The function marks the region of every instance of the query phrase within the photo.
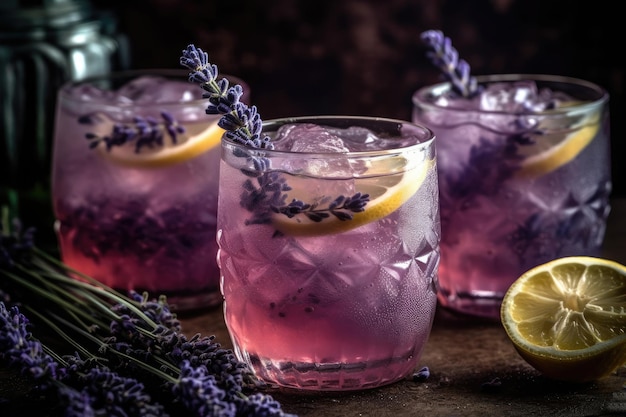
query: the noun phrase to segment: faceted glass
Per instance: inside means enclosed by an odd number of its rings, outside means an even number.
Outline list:
[[[72,267],[116,289],[123,290],[147,291],[153,296],[166,295],[171,306],[177,310],[189,310],[221,303],[215,241],[221,129],[216,127],[217,117],[204,114],[208,103],[196,85],[188,82],[186,71],[149,70],[124,72],[67,84],[59,91],[53,152],[52,192],[57,234],[63,261]],[[176,118],[175,128],[183,127],[185,132],[178,135],[179,149],[186,149],[187,153],[160,153],[158,144],[144,146],[137,152],[133,146],[108,146],[103,142],[92,148],[93,136],[110,137],[115,126],[133,126],[135,117],[141,116],[156,128],[164,128],[163,111]],[[199,150],[189,146],[190,137],[206,135],[212,128],[218,132],[214,143]],[[226,76],[240,85],[244,82],[234,77]],[[163,142],[170,142],[171,138],[164,133]]]
[[[248,363],[260,378],[270,383],[304,390],[351,390],[375,387],[397,381],[413,372],[429,335],[435,310],[440,228],[434,140],[431,130],[409,122],[363,117],[322,116],[267,121],[263,132],[275,138],[275,150],[251,149],[223,138],[218,216],[219,264],[221,268],[225,318],[238,357]],[[365,195],[369,198],[362,211],[351,212],[344,207],[354,207]],[[288,131],[292,139],[276,140],[278,135]]]
[[[413,121],[429,126],[437,136],[437,143],[442,229],[439,302],[444,306],[458,312],[498,319],[502,297],[512,282],[528,269],[559,257],[575,255],[598,255],[603,241],[611,191],[608,94],[604,89],[587,81],[557,76],[533,75],[496,75],[476,78],[481,86],[536,84],[536,90],[523,88],[511,96],[500,91],[481,96],[482,104],[488,108],[504,98],[508,102],[503,110],[478,110],[465,107],[462,100],[442,100],[450,90],[449,82],[419,89],[413,96]],[[560,99],[561,105],[553,107],[551,99],[542,105],[542,96]],[[528,99],[536,93],[538,98],[534,103]]]

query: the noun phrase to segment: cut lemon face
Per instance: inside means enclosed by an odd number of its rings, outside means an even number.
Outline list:
[[[554,260],[527,271],[513,283],[504,297],[501,309],[501,317],[504,328],[519,354],[530,364],[546,376],[553,379],[576,382],[588,382],[608,376],[626,362],[626,266],[607,260],[589,257],[567,257]]]
[[[317,236],[344,232],[381,219],[387,216],[405,204],[417,191],[423,183],[429,171],[435,163],[434,159],[426,161],[415,168],[407,171],[385,176],[357,179],[355,183],[357,193],[369,194],[369,201],[362,212],[351,213],[354,217],[350,220],[344,220],[331,216],[320,222],[313,221],[304,215],[300,215],[290,218],[281,214],[275,214],[272,219],[272,223],[275,228],[286,235],[295,236]],[[298,190],[295,186],[293,191],[289,191],[288,202],[293,198],[307,201],[307,189]],[[290,180],[289,185],[294,186]]]
[[[187,130],[184,135],[180,135],[177,139],[177,143],[173,144],[166,139],[167,144],[161,147],[152,149],[146,148],[142,148],[139,153],[135,152],[135,147],[134,143],[130,143],[120,146],[115,146],[108,150],[103,145],[97,148],[101,155],[116,164],[130,167],[145,168],[156,168],[168,166],[180,163],[196,157],[216,147],[220,142],[224,130],[218,126],[217,121],[207,126],[206,124],[192,125],[185,126]]]
[[[530,177],[536,177],[544,175],[551,172],[568,163],[572,160],[590,143],[597,133],[599,129],[598,123],[584,126],[572,133],[565,135],[558,133],[549,134],[538,137],[534,145],[520,147],[520,154],[525,157],[522,162],[521,167],[516,173],[517,176]]]

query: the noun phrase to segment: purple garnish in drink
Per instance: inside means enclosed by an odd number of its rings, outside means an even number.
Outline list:
[[[135,147],[135,153],[140,153],[142,148],[146,147],[150,148],[163,146],[164,142],[164,134],[168,134],[171,139],[172,144],[176,144],[178,140],[178,135],[185,133],[185,127],[179,124],[171,113],[164,111],[161,114],[163,124],[153,117],[147,117],[135,116],[133,119],[134,124],[114,123],[110,133],[103,136],[90,132],[85,135],[86,139],[90,141],[89,147],[94,149],[101,143],[105,144],[107,151],[109,151],[115,146],[121,146],[134,141]],[[102,121],[97,115],[84,115],[79,118],[79,123],[84,124],[96,124]]]
[[[279,213],[291,218],[301,213],[316,223],[332,216],[344,221],[351,220],[354,213],[363,211],[369,200],[369,194],[357,193],[351,196],[327,197],[326,201],[331,202],[326,206],[320,206],[320,203],[308,203],[295,199],[288,201],[285,192],[291,189],[282,176],[269,170],[271,165],[270,159],[256,153],[244,153],[238,156],[252,159],[256,171],[242,170],[246,175],[256,180],[249,179],[243,185],[240,204],[254,215],[246,224],[261,224],[271,222],[272,213]],[[199,84],[204,91],[202,96],[208,99],[207,114],[222,114],[218,125],[225,130],[225,137],[237,143],[253,149],[275,149],[269,136],[262,134],[263,122],[255,106],[249,106],[239,101],[244,91],[240,85],[230,86],[228,80],[224,78],[218,79],[219,73],[217,65],[209,62],[208,53],[190,43],[182,53],[180,64],[190,70],[188,81]]]
[[[479,87],[475,78],[470,75],[470,65],[464,60],[459,58],[458,52],[452,45],[450,38],[445,36],[440,30],[429,30],[421,33],[421,40],[430,49],[426,54],[437,67],[441,70],[443,75],[451,82],[454,89],[457,93],[464,97],[472,97],[480,91]]]
[[[204,90],[203,97],[208,99],[209,103],[206,110],[206,114],[222,114],[223,116],[218,123],[226,132],[225,136],[233,141],[253,148],[272,149],[273,145],[268,137],[262,135],[262,121],[258,112],[256,106],[249,106],[239,101],[244,89],[239,85],[229,86],[229,81],[225,78],[218,79],[218,67],[208,61],[208,54],[200,48],[196,48],[192,43],[184,51],[180,59],[180,64],[190,70],[189,81],[198,84]]]

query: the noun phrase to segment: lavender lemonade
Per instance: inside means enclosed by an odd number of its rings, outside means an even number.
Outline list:
[[[471,315],[498,318],[501,299],[512,282],[528,269],[556,258],[574,255],[599,255],[605,232],[605,224],[609,211],[610,179],[608,93],[601,87],[582,80],[558,76],[514,74],[470,77],[468,64],[460,59],[447,38],[436,30],[423,33],[432,61],[443,70],[449,82],[422,88],[413,97],[413,120],[431,127],[437,136],[442,231],[439,299],[443,306]]]
[[[116,289],[146,291],[155,296],[166,295],[173,308],[184,310],[210,306],[221,302],[219,291],[219,273],[216,260],[217,245],[215,241],[221,129],[217,125],[217,117],[208,117],[205,112],[207,101],[198,90],[189,84],[183,71],[152,71],[123,73],[66,85],[60,91],[58,98],[52,177],[53,206],[57,221],[57,232],[63,260],[68,265]]]
[[[435,285],[438,257],[439,232],[436,176],[433,141],[427,129],[405,122],[381,119],[338,117],[288,119],[266,122],[264,131],[272,140],[274,150],[252,151],[227,140],[223,143],[218,221],[219,262],[222,269],[225,318],[238,355],[250,363],[258,376],[267,381],[294,388],[332,390],[369,388],[398,380],[414,370],[430,331],[436,302]]]
[[[189,80],[199,84],[210,102],[206,113],[223,114],[218,123],[223,130],[217,225],[218,260],[221,271],[225,319],[236,353],[264,381],[286,387],[311,390],[351,390],[375,387],[402,379],[414,371],[430,332],[436,305],[436,287],[440,231],[434,137],[429,129],[409,122],[369,117],[323,116],[262,121],[256,107],[241,103],[241,87],[222,88],[217,66],[208,62],[208,54],[191,44],[184,51],[179,62],[190,70]]]

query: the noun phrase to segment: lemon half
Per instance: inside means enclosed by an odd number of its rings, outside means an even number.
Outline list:
[[[370,201],[366,204],[364,211],[352,213],[353,217],[351,220],[340,220],[332,215],[320,222],[314,222],[304,215],[300,215],[290,218],[281,214],[273,214],[272,223],[275,228],[286,235],[295,236],[317,236],[344,232],[381,219],[389,215],[399,208],[411,198],[421,186],[436,160],[431,159],[410,170],[392,175],[358,179],[355,181],[356,191],[365,194],[369,194]],[[307,195],[306,190],[295,190],[293,194]],[[287,201],[295,197],[289,193]]]
[[[530,146],[520,147],[521,154],[524,158],[521,164],[521,168],[516,172],[516,176],[529,177],[538,177],[549,173],[568,163],[572,160],[590,143],[597,133],[599,129],[599,123],[582,126],[580,129],[567,135],[558,133],[543,135],[537,139],[535,144]]]
[[[518,352],[527,362],[546,376],[558,380],[578,382],[588,382],[608,376],[626,362],[626,266],[604,259],[588,257],[567,257],[551,261],[528,271],[515,281],[504,296],[501,311],[502,324]]]
[[[209,125],[203,124],[186,126],[187,130],[184,135],[178,136],[176,144],[168,143],[162,147],[154,148],[142,148],[139,152],[135,152],[135,147],[134,143],[128,143],[121,146],[115,146],[108,150],[103,146],[98,147],[101,155],[116,164],[130,167],[145,168],[156,168],[168,166],[180,163],[196,157],[216,147],[220,142],[224,130],[218,126],[217,121]]]

